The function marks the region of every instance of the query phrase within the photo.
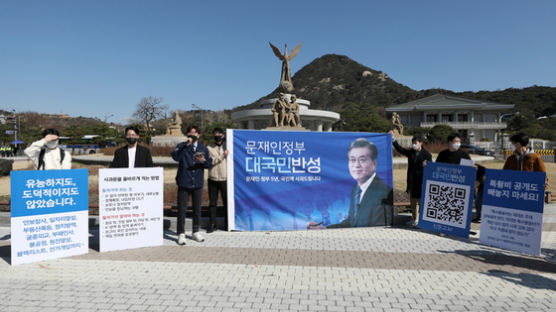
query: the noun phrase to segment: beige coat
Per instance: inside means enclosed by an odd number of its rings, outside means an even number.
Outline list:
[[[224,157],[225,147],[223,144],[219,146],[214,143],[212,143],[207,146],[210,155],[212,159],[212,166],[209,170],[209,174],[208,179],[215,181],[226,181],[227,177],[227,161],[225,155]]]

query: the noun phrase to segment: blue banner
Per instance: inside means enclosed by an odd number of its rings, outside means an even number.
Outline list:
[[[486,244],[533,255],[540,255],[540,251],[542,231],[542,222],[544,203],[544,187],[546,180],[546,172],[529,172],[510,170],[499,170],[487,169],[485,173],[486,177],[483,194],[483,202],[480,232],[480,242]]]
[[[233,130],[233,207],[235,207],[235,230],[285,230],[330,227],[352,227],[382,225],[390,225],[392,221],[392,153],[391,134],[365,133],[266,131]]]
[[[422,194],[420,206],[419,222],[418,224],[419,228],[466,238],[469,236],[473,200],[474,196],[474,186],[476,178],[476,169],[469,166],[465,166],[441,163],[428,163],[424,170]]]
[[[75,169],[71,170],[53,170],[11,171],[11,218],[16,217],[37,215],[68,212],[84,210],[88,210],[88,169]]]

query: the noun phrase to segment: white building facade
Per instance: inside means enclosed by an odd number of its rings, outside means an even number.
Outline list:
[[[401,121],[406,128],[419,127],[431,128],[440,124],[445,124],[450,126],[459,132],[462,136],[465,142],[472,144],[479,141],[490,141],[495,142],[500,139],[501,130],[506,129],[507,124],[501,120],[506,115],[513,112],[514,104],[503,104],[463,98],[446,95],[437,94],[432,96],[402,104],[386,108],[387,112],[395,112],[399,114]]]

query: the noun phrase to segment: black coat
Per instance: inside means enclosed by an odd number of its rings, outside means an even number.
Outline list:
[[[406,191],[414,198],[421,198],[422,185],[423,181],[423,174],[424,170],[423,163],[426,159],[428,162],[432,162],[432,155],[427,151],[423,148],[419,151],[404,148],[395,141],[393,143],[394,148],[400,153],[409,158],[408,159],[407,180],[406,178],[407,186]]]
[[[140,145],[137,145],[136,150],[134,168],[144,167],[154,167],[154,164],[149,149]],[[128,168],[129,164],[128,153],[128,146],[123,146],[125,147],[120,148],[115,151],[113,160],[111,164],[110,163],[110,168]]]
[[[359,207],[355,207],[355,200],[357,185],[352,188],[350,200],[350,206],[348,218],[337,224],[328,225],[327,228],[356,227],[381,226],[392,225],[393,219],[393,190],[376,175],[364,194]]]

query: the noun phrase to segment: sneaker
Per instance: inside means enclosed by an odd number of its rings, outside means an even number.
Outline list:
[[[186,240],[185,235],[186,234],[183,233],[179,234],[178,239],[178,244],[180,245],[184,245],[186,244]]]
[[[196,232],[192,234],[192,239],[198,242],[203,242],[205,240],[203,236],[198,232]]]

